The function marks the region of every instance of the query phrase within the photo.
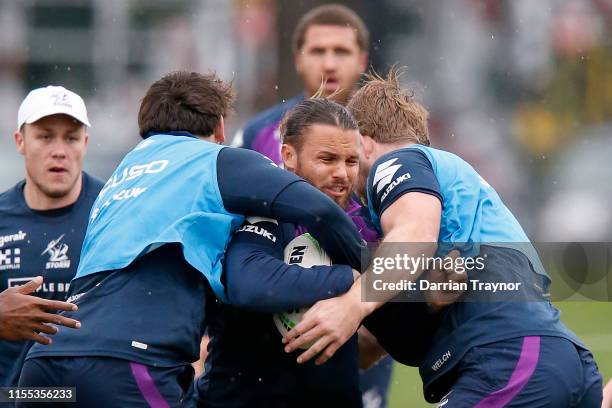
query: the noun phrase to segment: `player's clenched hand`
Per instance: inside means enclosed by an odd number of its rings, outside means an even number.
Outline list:
[[[49,300],[30,295],[42,284],[43,280],[40,276],[23,285],[9,288],[0,293],[0,338],[7,340],[32,340],[45,345],[50,344],[52,340],[39,333],[53,334],[57,333],[57,328],[48,324],[50,323],[79,329],[80,323],[76,320],[57,315],[47,311],[77,311],[77,306],[71,303]]]
[[[424,296],[428,304],[435,310],[439,310],[455,302],[464,292],[463,290],[428,290],[424,292]],[[467,272],[459,273],[452,269],[444,269],[440,270],[430,270],[427,275],[428,282],[443,283],[451,281],[455,283],[462,283],[467,282]],[[459,251],[453,250],[448,254],[446,258],[457,259],[460,255]]]
[[[301,346],[315,343],[297,358],[297,363],[304,363],[319,354],[315,363],[319,365],[324,363],[332,357],[338,348],[348,341],[357,330],[363,318],[367,315],[360,298],[360,290],[351,290],[342,296],[317,302],[305,313],[301,322],[284,337],[283,342],[287,344],[285,351],[289,353],[295,350]]]

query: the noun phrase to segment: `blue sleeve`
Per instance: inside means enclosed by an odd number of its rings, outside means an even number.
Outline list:
[[[293,183],[304,182],[301,178],[290,172],[280,169],[270,160],[261,154],[247,149],[230,147],[220,150],[217,161],[217,179],[222,200],[226,210],[236,214],[246,214],[273,218],[272,213],[272,204],[281,191]]]
[[[442,202],[440,187],[430,162],[426,155],[418,149],[401,149],[385,155],[374,164],[368,178],[368,195],[371,202],[370,204],[376,213],[380,217],[388,207],[392,205],[399,197],[410,192],[419,192],[435,196]]]
[[[330,257],[334,263],[349,265],[356,269],[360,269],[360,256],[363,245],[360,235],[352,221],[333,200],[296,175],[275,166],[271,161],[260,154],[249,150],[237,148],[225,148],[219,154],[217,165],[217,175],[220,192],[225,208],[232,213],[259,216],[306,227],[317,240]]]
[[[319,300],[337,296],[347,291],[353,283],[352,269],[346,265],[318,266],[307,268],[286,264],[283,260],[284,248],[290,239],[284,239],[283,227],[276,220],[259,217],[248,217],[242,227],[236,232],[229,245],[225,257],[224,274],[228,299],[231,304],[260,312],[272,313],[290,309],[309,306]]]

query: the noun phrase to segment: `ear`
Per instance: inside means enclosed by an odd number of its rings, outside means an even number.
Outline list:
[[[21,155],[25,155],[25,141],[24,136],[18,129],[14,134],[14,138],[17,150]]]
[[[360,70],[362,73],[366,71],[367,67],[368,60],[369,56],[368,52],[361,52],[359,58],[359,64]]]
[[[369,136],[365,135],[361,135],[362,149],[363,154],[365,159],[369,160],[372,155],[374,151],[375,145],[375,141]]]
[[[86,130],[84,137],[84,150],[83,155],[85,155],[87,151],[89,139],[89,135]]]
[[[290,145],[285,143],[281,147],[281,156],[285,169],[295,173],[297,168],[298,158],[296,149]]]
[[[223,144],[225,140],[224,125],[224,119],[222,115],[220,115],[220,118],[218,123],[214,130],[214,139],[215,143],[219,144]]]
[[[300,77],[303,76],[303,66],[302,55],[302,50],[298,50],[294,55],[294,64],[296,72]]]

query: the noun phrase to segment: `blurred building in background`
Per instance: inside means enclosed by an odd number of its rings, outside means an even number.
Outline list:
[[[381,72],[395,63],[406,67],[404,80],[431,111],[431,134],[434,145],[456,152],[468,160],[495,187],[536,240],[612,240],[612,217],[609,204],[612,198],[612,55],[611,32],[612,0],[448,0],[440,3],[424,0],[381,0],[377,1],[339,1],[355,9],[371,28],[371,66]],[[175,69],[216,70],[223,79],[232,80],[239,94],[235,115],[228,120],[230,135],[253,114],[302,90],[294,70],[290,36],[300,15],[325,1],[259,0],[0,0],[0,166],[0,190],[5,190],[22,178],[23,166],[12,139],[19,104],[29,89],[49,84],[63,85],[80,93],[86,101],[92,123],[86,169],[106,179],[123,156],[138,140],[137,113],[139,102],[149,84],[164,73]]]

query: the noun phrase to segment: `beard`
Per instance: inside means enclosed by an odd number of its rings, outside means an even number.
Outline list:
[[[314,180],[307,176],[309,174],[305,174],[303,170],[304,170],[299,161],[298,161],[295,173],[306,180],[310,184],[316,188],[320,191],[325,194],[325,193],[322,189],[329,186],[318,183]],[[328,196],[330,198],[343,209],[347,208],[349,203],[352,191],[353,191],[352,186],[348,186],[349,188],[347,189],[348,193],[344,196],[340,197],[336,197]]]
[[[71,192],[78,180],[78,177],[74,177],[71,181],[65,184],[57,186],[53,186],[46,184],[42,183],[35,178],[31,177],[32,182],[36,188],[46,196],[53,199],[58,199],[62,198],[66,196]]]
[[[335,197],[331,198],[343,209],[346,210],[346,209],[348,206],[350,198],[350,191],[352,190],[349,190],[349,192],[346,196],[340,197]]]

